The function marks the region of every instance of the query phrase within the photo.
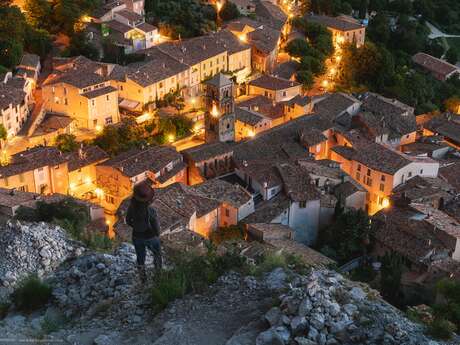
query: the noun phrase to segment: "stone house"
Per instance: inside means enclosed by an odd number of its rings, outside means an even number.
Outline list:
[[[432,177],[436,177],[438,173],[439,163],[429,158],[421,158],[408,156],[376,143],[369,142],[358,147],[338,146],[331,148],[331,159],[340,163],[341,169],[349,175],[357,182],[368,191],[367,206],[368,213],[372,214],[389,205],[389,198],[394,188],[405,182],[415,176]]]
[[[434,57],[428,54],[420,52],[416,54],[412,57],[412,61],[420,67],[425,70],[439,80],[444,81],[454,76],[460,77],[460,68],[445,61],[439,58]]]
[[[363,45],[365,40],[365,33],[366,29],[364,25],[352,18],[347,16],[332,17],[323,15],[312,15],[308,14],[304,16],[307,22],[317,23],[327,27],[330,32],[331,30],[334,46],[339,46],[344,43],[353,43],[358,47]]]
[[[119,122],[120,118],[118,104],[118,92],[117,88],[113,87],[111,81],[119,70],[119,66],[92,61],[82,56],[71,58],[62,58],[55,60],[54,69],[52,73],[43,84],[42,89],[43,104],[46,111],[53,113],[57,113],[66,115],[74,119],[77,123],[78,127],[96,130],[101,130],[103,126]]]
[[[262,95],[276,102],[287,101],[301,94],[301,85],[297,82],[271,76],[267,75],[262,75],[262,76],[249,82],[248,85],[248,95]]]
[[[236,107],[235,110],[236,119],[235,124],[235,141],[243,140],[247,138],[251,138],[255,136],[259,133],[271,128],[272,123],[271,119],[261,114],[248,110],[238,107]]]
[[[232,225],[237,225],[242,220],[254,212],[254,205],[253,196],[242,187],[239,185],[235,185],[220,179],[211,179],[197,185],[193,186],[194,190],[208,198],[219,201],[220,203],[218,214],[218,223],[219,227],[226,227]]]
[[[69,186],[68,173],[68,158],[60,151],[54,147],[36,147],[31,149],[17,153],[10,158],[9,164],[0,167],[0,187],[5,188],[15,188],[20,191],[37,193],[42,194],[52,194],[54,193],[67,194]]]
[[[4,126],[7,132],[7,136],[10,138],[14,137],[21,129],[29,116],[29,106],[31,102],[31,82],[27,79],[15,77],[12,76],[11,72],[9,72],[4,75],[0,75],[0,112],[1,122]]]
[[[188,184],[192,185],[203,182],[205,180],[229,173],[229,172],[233,171],[233,164],[232,160],[233,154],[233,145],[228,143],[220,142],[214,142],[216,143],[204,144],[182,151],[186,163],[188,168],[187,179]]]
[[[147,179],[151,181],[152,186],[163,187],[173,183],[186,181],[186,166],[181,156],[174,148],[165,146],[154,146],[149,148],[139,149],[135,148],[112,158],[96,166],[97,183],[99,194],[100,202],[108,212],[115,212],[123,200],[131,195],[133,186]]]
[[[407,259],[412,263],[412,270],[422,273],[425,272],[432,262],[443,260],[453,260],[457,262],[460,260],[460,223],[440,210],[427,205],[413,203],[403,207],[394,207],[379,211],[372,220],[377,223],[376,239],[377,243],[374,254],[381,255],[387,251],[393,251],[398,253]]]
[[[35,54],[29,54],[27,53],[22,56],[20,63],[17,67],[16,72],[16,76],[21,77],[28,80],[34,87],[38,79],[41,69],[40,57]]]

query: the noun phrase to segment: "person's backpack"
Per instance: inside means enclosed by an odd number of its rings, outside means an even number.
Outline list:
[[[157,236],[159,231],[156,221],[155,222],[156,217],[156,213],[154,209],[148,206],[147,209],[130,205],[130,209],[128,210],[127,219],[127,223],[133,228],[133,232],[139,234],[143,233],[150,232],[155,236]]]

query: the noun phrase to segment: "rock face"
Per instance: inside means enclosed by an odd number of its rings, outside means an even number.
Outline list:
[[[129,313],[131,322],[140,322],[144,312],[141,304],[146,302],[141,296],[136,269],[134,249],[132,245],[124,243],[112,254],[93,253],[79,257],[68,265],[63,265],[49,278],[53,288],[53,295],[58,306],[65,311],[66,316],[92,316],[97,314],[110,312],[112,314],[123,313]]]
[[[33,337],[45,337],[65,344],[94,345],[118,344],[123,345],[151,344],[162,345],[351,345],[434,345],[439,344],[424,337],[422,327],[407,320],[402,313],[382,300],[375,291],[370,290],[367,285],[349,281],[336,272],[325,270],[314,270],[305,275],[277,268],[260,279],[231,272],[224,275],[203,294],[190,294],[174,301],[161,313],[154,315],[151,308],[150,283],[142,284],[136,271],[135,253],[132,245],[125,243],[111,254],[87,252],[77,243],[70,240],[61,228],[45,224],[26,224],[10,223],[0,233],[0,289],[7,291],[24,275],[37,272],[47,280],[53,289],[53,298],[45,308],[31,315],[21,315],[13,311],[0,321],[0,335],[22,339]],[[146,264],[152,268],[152,259],[149,254]],[[50,323],[61,326],[50,330]],[[64,325],[63,320],[73,320]]]
[[[71,240],[63,229],[59,227],[45,223],[28,223],[10,222],[0,229],[0,297],[8,294],[17,283],[21,279],[31,273],[37,273],[40,277],[52,271],[64,261],[71,257],[79,255],[85,250],[78,242]]]
[[[256,345],[268,345],[275,344],[286,345],[290,344],[307,345],[361,344],[412,345],[433,345],[438,343],[425,337],[421,326],[411,322],[398,310],[385,302],[376,295],[374,291],[366,291],[369,287],[344,279],[340,274],[330,271],[313,271],[307,276],[297,276],[293,279],[287,292],[280,296],[281,303],[279,308],[275,306],[266,313],[265,319],[269,328],[258,335],[256,339]],[[267,283],[271,285],[270,275]]]

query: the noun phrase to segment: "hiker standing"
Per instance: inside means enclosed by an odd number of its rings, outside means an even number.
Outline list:
[[[137,267],[142,281],[146,280],[145,264],[146,254],[146,247],[152,252],[154,259],[154,264],[156,269],[162,269],[161,246],[159,236],[160,229],[157,217],[156,212],[150,204],[154,196],[154,190],[146,180],[134,186],[132,198],[129,205],[126,217],[126,223],[133,228],[132,238],[136,253],[137,259]]]

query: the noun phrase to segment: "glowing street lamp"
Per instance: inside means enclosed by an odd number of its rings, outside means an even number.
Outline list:
[[[168,141],[171,143],[173,143],[175,139],[175,136],[173,134],[169,134],[171,135],[168,135]]]
[[[100,188],[96,188],[95,191],[94,191],[97,197],[97,198],[102,199],[104,195],[104,191]]]
[[[210,112],[213,117],[218,117],[220,114],[218,109],[217,108],[216,104],[214,103],[212,108],[211,112]]]
[[[388,208],[390,206],[390,202],[388,198],[384,198],[382,201],[382,207],[384,208]]]
[[[247,42],[247,39],[245,34],[242,34],[238,36],[239,40],[245,43]]]
[[[216,2],[216,8],[218,14],[221,10],[223,6],[223,4],[219,1]]]

